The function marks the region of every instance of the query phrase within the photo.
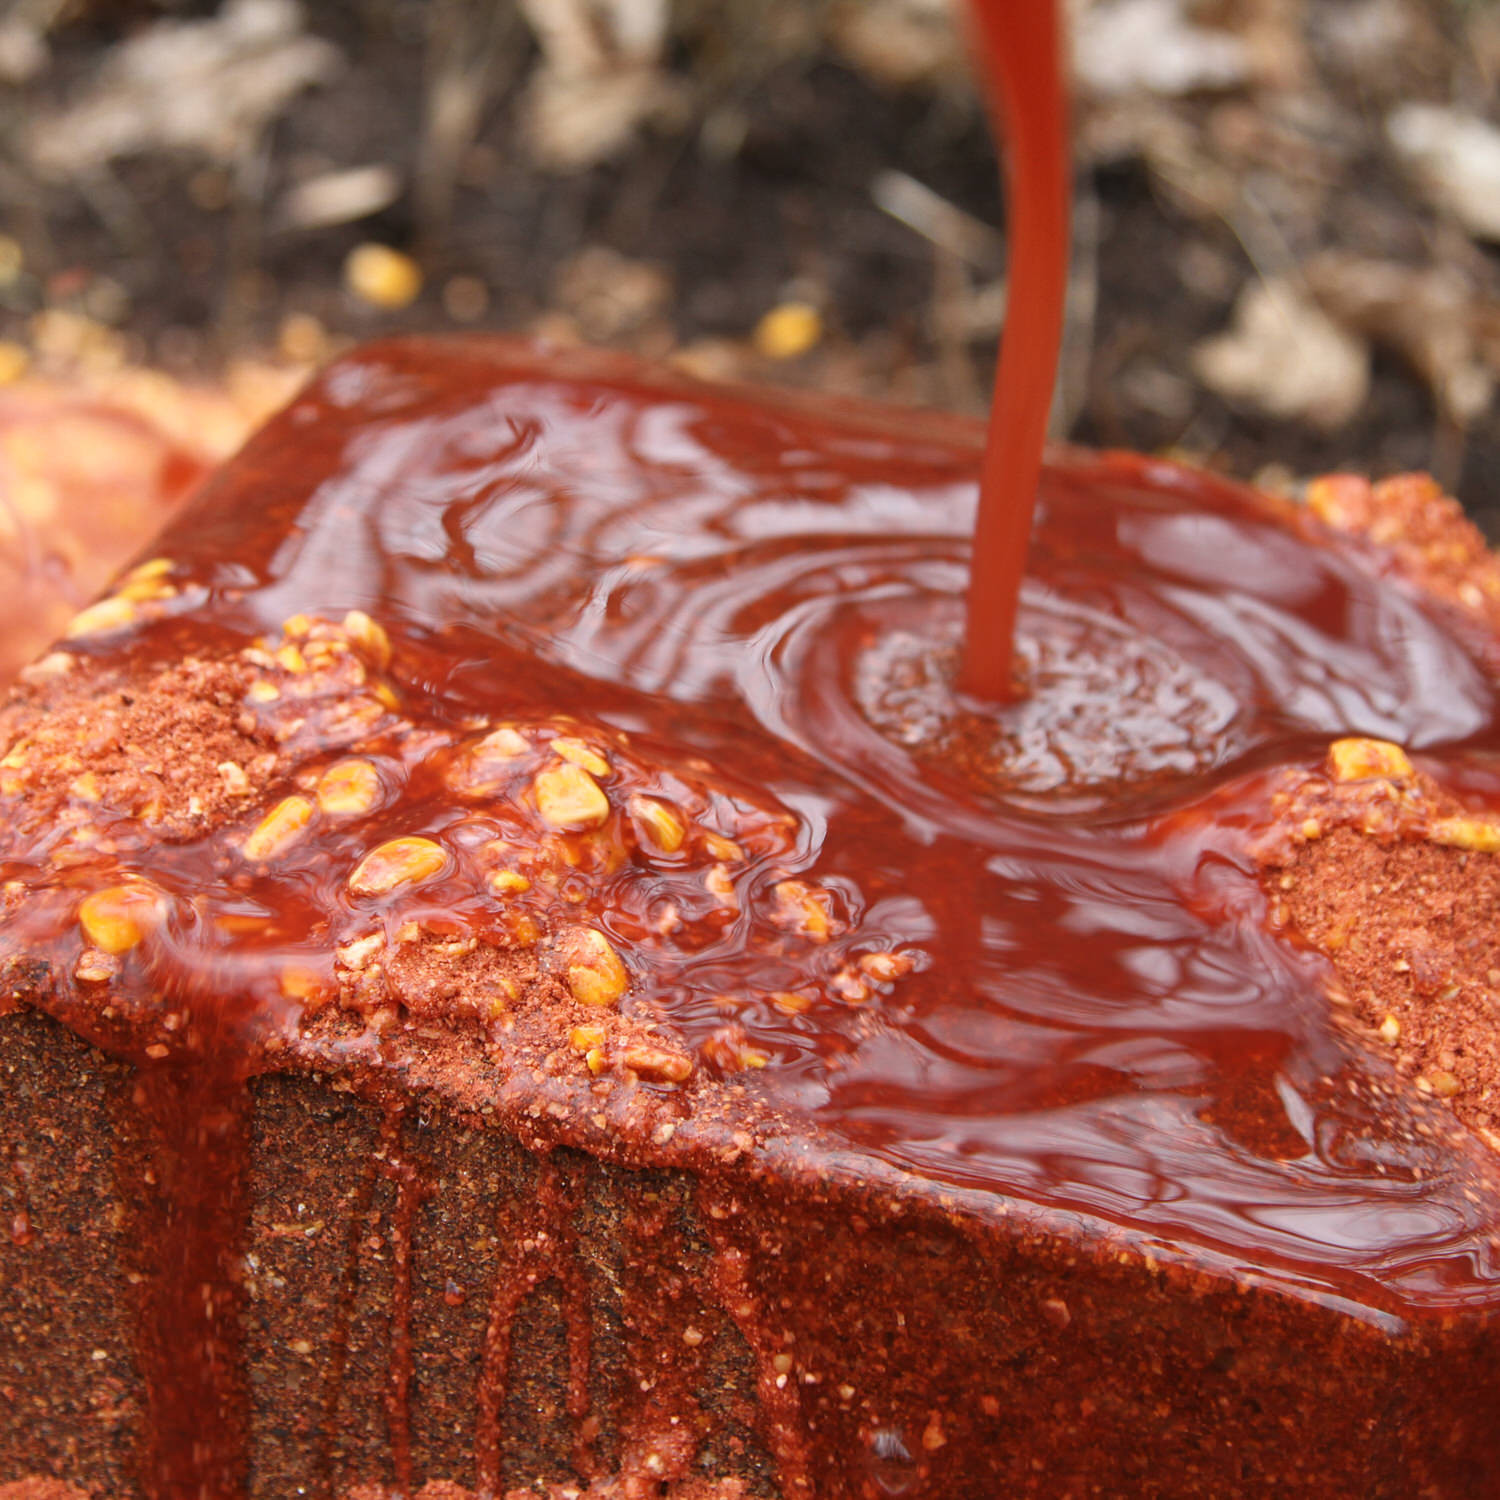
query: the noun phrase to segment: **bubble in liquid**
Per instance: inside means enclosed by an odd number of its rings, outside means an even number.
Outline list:
[[[908,1496],[915,1493],[920,1480],[918,1464],[908,1448],[901,1433],[893,1428],[878,1428],[869,1435],[866,1463],[872,1478],[883,1495],[894,1497]]]
[[[937,643],[913,631],[893,630],[879,637],[856,660],[851,692],[862,717],[883,737],[923,758],[958,766],[979,790],[1043,798],[1198,774],[1227,759],[1238,747],[1239,703],[1232,692],[1158,642],[1070,601],[1052,601],[1024,613],[1017,648],[1028,690],[1021,700],[999,708],[967,701],[956,690],[958,643]]]

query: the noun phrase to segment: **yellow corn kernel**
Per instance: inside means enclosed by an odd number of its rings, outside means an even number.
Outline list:
[[[859,967],[865,974],[879,983],[892,982],[910,972],[913,967],[913,960],[907,954],[887,951],[876,951],[861,955],[858,961]]]
[[[1394,780],[1409,779],[1414,773],[1413,766],[1403,750],[1395,744],[1382,740],[1366,738],[1347,738],[1333,742],[1328,753],[1328,767],[1335,780],[1345,782],[1379,777]]]
[[[704,876],[704,886],[717,900],[722,906],[732,909],[738,909],[739,902],[732,878],[726,865],[720,863],[713,866]]]
[[[363,859],[350,876],[349,887],[356,894],[367,895],[385,894],[401,886],[421,884],[438,876],[448,868],[449,856],[439,844],[423,837],[403,836],[388,841],[376,847]]]
[[[624,1047],[620,1053],[620,1062],[642,1076],[674,1083],[683,1083],[692,1075],[693,1063],[684,1053],[649,1044],[635,1044]]]
[[[1462,1091],[1462,1083],[1454,1074],[1445,1070],[1437,1069],[1428,1073],[1427,1078],[1433,1093],[1442,1098],[1453,1098]]]
[[[377,667],[383,669],[389,665],[392,655],[391,643],[385,629],[362,610],[351,610],[344,616],[343,627],[346,633],[375,663]]]
[[[88,635],[109,633],[126,627],[136,622],[139,615],[134,601],[111,595],[82,610],[71,619],[64,632],[65,638],[74,639]]]
[[[284,670],[296,675],[305,674],[308,670],[308,664],[299,646],[294,643],[288,643],[275,650],[274,659]]]
[[[797,992],[772,992],[769,997],[775,1008],[786,1014],[800,1014],[806,1012],[813,1004],[810,996]]]
[[[488,883],[493,890],[499,894],[522,894],[531,889],[531,880],[517,872],[509,870],[499,870],[489,876]]]
[[[75,965],[74,972],[76,978],[85,983],[95,984],[107,982],[118,974],[120,966],[117,958],[93,948],[88,948],[83,951]]]
[[[388,246],[373,242],[365,242],[354,248],[344,263],[344,282],[349,291],[362,301],[382,310],[392,311],[408,307],[420,294],[423,280],[421,269],[412,258]]]
[[[638,795],[630,799],[629,810],[639,837],[664,853],[673,854],[680,850],[686,838],[686,827],[683,821],[669,804],[652,797]]]
[[[808,303],[792,301],[782,304],[770,310],[761,318],[754,331],[753,340],[757,352],[773,360],[789,360],[797,358],[811,350],[822,338],[822,319],[817,309]]]
[[[493,731],[473,747],[472,755],[477,759],[510,759],[526,753],[530,747],[529,742],[512,726],[501,726]]]
[[[628,972],[616,951],[603,934],[592,928],[578,928],[565,937],[566,964],[565,971],[567,982],[575,1000],[584,1005],[603,1007],[614,1005],[626,992],[629,982]]]
[[[293,795],[282,800],[243,841],[242,852],[246,859],[257,862],[269,860],[280,856],[300,840],[312,819],[314,806],[305,796]]]
[[[70,785],[69,793],[78,800],[91,803],[99,801],[102,794],[97,775],[92,771],[84,771],[77,776]]]
[[[278,975],[278,985],[283,996],[291,999],[306,1000],[315,996],[323,989],[325,981],[315,969],[299,965],[288,965]]]
[[[825,893],[816,890],[800,880],[785,880],[777,883],[773,889],[777,902],[777,920],[784,926],[800,932],[815,942],[822,943],[827,941],[831,933],[831,922]]]
[[[348,759],[336,763],[324,771],[317,784],[316,793],[318,804],[323,812],[332,815],[358,815],[370,812],[380,799],[381,783],[377,769],[371,761],[360,759]]]
[[[581,768],[596,777],[608,776],[613,771],[609,761],[581,740],[573,737],[559,737],[551,741],[551,749],[564,760]]]
[[[607,797],[590,774],[581,767],[565,761],[560,761],[538,773],[532,785],[538,811],[549,824],[558,829],[573,830],[597,827],[606,821],[610,811]]]
[[[85,935],[93,947],[107,954],[118,955],[135,947],[160,923],[164,914],[164,898],[157,889],[144,882],[134,882],[101,889],[84,898],[78,909],[78,921]]]
[[[175,597],[178,592],[175,586],[161,579],[125,580],[115,591],[113,597],[132,602],[150,602]]]
[[[591,1025],[579,1025],[571,1028],[569,1034],[570,1046],[583,1053],[602,1046],[607,1038],[603,1027]]]
[[[1433,820],[1428,828],[1428,837],[1435,843],[1468,851],[1490,854],[1500,852],[1500,818],[1473,815],[1440,818]]]

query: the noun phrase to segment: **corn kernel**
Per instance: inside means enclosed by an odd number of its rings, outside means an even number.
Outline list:
[[[638,795],[630,799],[629,810],[638,835],[664,853],[672,854],[681,849],[686,837],[686,826],[672,807],[657,798]]]
[[[560,761],[538,773],[533,784],[537,808],[547,822],[557,829],[583,829],[600,826],[610,816],[608,798],[591,775],[580,766]]]
[[[351,610],[344,617],[343,628],[352,640],[382,669],[390,664],[392,653],[391,643],[385,629],[362,610]]]
[[[287,851],[303,836],[313,816],[314,806],[305,796],[293,795],[282,800],[244,840],[241,851],[247,860],[258,862],[274,859]]]
[[[739,902],[732,878],[726,865],[720,863],[713,866],[704,876],[704,886],[717,900],[721,905],[731,909],[738,909]]]
[[[551,747],[562,759],[579,767],[596,777],[603,777],[611,774],[612,768],[608,760],[581,740],[573,737],[560,737],[552,740]]]
[[[160,922],[164,914],[164,898],[158,890],[143,881],[106,888],[92,893],[81,902],[78,911],[78,922],[93,947],[109,955],[118,955],[136,947]]]
[[[420,294],[423,279],[421,269],[412,258],[388,246],[366,241],[354,248],[345,261],[344,278],[346,286],[359,299],[381,310],[398,310],[409,306]]]
[[[305,1001],[316,996],[323,987],[324,981],[321,975],[313,969],[298,965],[290,965],[283,969],[278,977],[279,988],[284,997]]]
[[[567,935],[565,941],[566,979],[574,998],[581,1004],[602,1007],[614,1005],[627,990],[629,982],[628,972],[618,954],[603,934],[592,928],[580,928]]]
[[[909,973],[913,967],[913,961],[908,954],[886,951],[864,953],[858,960],[860,969],[868,976],[879,983],[889,983]]]
[[[119,971],[120,965],[118,959],[97,949],[89,948],[83,951],[75,966],[74,973],[76,978],[85,983],[103,983],[113,978]]]
[[[513,727],[501,726],[490,733],[475,746],[472,753],[478,760],[495,758],[508,759],[524,754],[530,747],[529,742]]]
[[[1400,1038],[1402,1029],[1399,1019],[1393,1014],[1388,1013],[1381,1022],[1378,1029],[1378,1034],[1383,1042],[1392,1046],[1396,1045]]]
[[[1347,738],[1333,742],[1328,753],[1328,766],[1335,780],[1343,782],[1380,777],[1394,780],[1409,779],[1414,773],[1410,760],[1399,746],[1383,740],[1364,738]]]
[[[817,943],[827,942],[831,932],[831,921],[827,905],[827,895],[798,880],[785,880],[777,883],[773,889],[778,905],[776,916],[781,924],[801,933]]]
[[[337,762],[324,772],[317,783],[316,794],[319,807],[329,815],[360,815],[372,810],[380,799],[381,783],[377,769],[369,760],[350,759]]]
[[[159,579],[126,580],[116,589],[113,597],[131,602],[151,602],[175,597],[178,591],[174,585]]]
[[[806,1012],[812,1005],[811,997],[801,992],[771,992],[769,997],[775,1008],[786,1014],[800,1014]]]
[[[517,872],[509,870],[500,870],[491,874],[488,879],[489,886],[499,894],[521,894],[531,889],[531,880]]]
[[[711,832],[706,832],[703,837],[703,844],[706,852],[717,861],[733,863],[744,859],[743,850],[739,844],[732,840]]]
[[[603,1027],[590,1025],[581,1025],[570,1028],[569,1041],[571,1046],[578,1051],[586,1052],[603,1045],[606,1039]]]
[[[806,302],[787,302],[768,311],[760,320],[755,329],[753,339],[757,351],[765,357],[776,360],[789,360],[797,358],[811,350],[822,338],[822,319],[817,309]]]
[[[1436,843],[1473,852],[1491,854],[1500,852],[1500,819],[1471,815],[1434,819],[1428,829],[1429,838]]]
[[[294,643],[288,643],[276,649],[274,656],[275,662],[286,671],[296,675],[305,674],[308,670],[308,664],[299,646]]]
[[[683,1083],[692,1075],[693,1063],[685,1054],[650,1044],[637,1044],[624,1047],[620,1054],[620,1062],[642,1076],[674,1083]]]
[[[98,802],[102,794],[97,775],[92,771],[84,771],[73,780],[69,787],[70,794],[77,800],[92,803]]]
[[[401,886],[421,884],[442,874],[449,866],[449,856],[441,846],[432,840],[415,836],[404,836],[384,842],[369,853],[350,876],[348,887],[358,895],[385,894]]]
[[[68,624],[64,632],[65,638],[74,639],[89,635],[107,633],[122,629],[136,622],[138,615],[136,605],[127,599],[111,595],[77,613]]]

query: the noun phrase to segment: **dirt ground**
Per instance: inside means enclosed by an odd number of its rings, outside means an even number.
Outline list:
[[[945,0],[231,0],[230,4],[79,0],[0,0],[0,377],[87,360],[146,363],[192,378],[219,378],[253,356],[310,366],[352,339],[399,329],[527,329],[636,349],[711,374],[794,383],[979,411],[1003,308],[1004,220],[992,149]],[[1500,18],[1482,0],[1076,0],[1077,251],[1056,432],[1090,443],[1171,450],[1270,484],[1330,468],[1431,469],[1500,537],[1500,432],[1493,387],[1500,370]],[[347,258],[361,244],[401,252],[356,273]]]

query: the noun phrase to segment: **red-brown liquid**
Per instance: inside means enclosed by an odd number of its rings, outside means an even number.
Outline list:
[[[1500,1306],[1493,1199],[1474,1189],[1474,1160],[1416,1128],[1399,1092],[1372,1111],[1368,1089],[1388,1076],[1329,1023],[1319,961],[1272,936],[1247,846],[1275,766],[1318,763],[1330,737],[1353,731],[1401,739],[1444,776],[1500,751],[1500,702],[1464,638],[1344,549],[1252,493],[1143,458],[1072,456],[1045,469],[1021,634],[1033,681],[1023,717],[985,718],[955,698],[942,664],[957,650],[980,435],[970,424],[720,394],[578,357],[550,358],[503,345],[417,343],[377,348],[337,366],[219,477],[160,545],[178,592],[157,623],[91,648],[147,667],[276,637],[287,617],[368,609],[390,630],[396,704],[350,739],[312,698],[294,744],[310,770],[355,749],[381,767],[384,799],[368,816],[325,822],[249,880],[239,845],[264,806],[208,834],[163,844],[137,819],[104,820],[113,852],[56,868],[63,822],[13,809],[0,875],[32,893],[5,946],[56,958],[55,1013],[151,1072],[143,1104],[159,1150],[191,1159],[161,1175],[170,1201],[142,1218],[144,1366],[159,1422],[144,1483],[163,1500],[224,1495],[243,1459],[243,1376],[233,1352],[237,1102],[249,1074],[288,1067],[342,1077],[379,1100],[406,1032],[323,1034],[276,985],[288,964],[330,977],[332,950],[369,930],[439,920],[504,950],[523,911],[545,932],[586,913],[633,958],[629,1014],[657,1015],[713,1078],[726,1006],[766,1067],[734,1076],[748,1107],[766,1111],[763,1160],[824,1159],[867,1180],[939,1184],[981,1219],[1008,1202],[1105,1226],[1160,1255],[1245,1268],[1257,1279],[1397,1331]],[[715,909],[692,860],[635,849],[596,869],[581,837],[579,906],[543,889],[501,897],[484,882],[482,852],[498,830],[514,843],[530,759],[517,760],[517,785],[474,792],[454,768],[494,721],[551,722],[565,714],[583,737],[628,735],[608,785],[618,807],[639,790],[681,804],[706,776],[746,841],[733,915]],[[110,984],[110,1023],[78,983],[77,898],[125,865],[165,891],[171,915]],[[441,879],[387,900],[350,895],[350,871],[382,839],[414,833],[439,841],[451,860]],[[410,1421],[410,1311],[398,1304],[383,1417],[399,1489],[425,1478]],[[834,893],[840,930],[812,954],[789,943],[768,887],[790,873]],[[887,992],[842,1001],[828,983],[864,950],[911,953],[918,967]],[[846,1457],[813,1444],[778,1450],[787,1493],[817,1493]],[[397,1292],[410,1269],[419,1184],[390,1149],[378,1169],[398,1179]],[[498,1289],[479,1391],[479,1414],[496,1411],[512,1305]],[[715,1140],[691,1109],[652,1158],[701,1170]],[[586,1070],[577,1100],[558,1077],[555,1138],[591,1148]],[[185,1012],[161,1064],[141,1057],[167,995]],[[504,1471],[482,1419],[473,1446],[482,1476]],[[772,997],[801,987],[813,1003],[791,1014]],[[655,921],[664,900],[680,918],[668,936]]]
[[[492,722],[577,717],[583,734],[627,735],[642,766],[618,764],[609,790],[681,798],[708,774],[753,827],[733,921],[710,908],[699,871],[635,848],[585,886],[581,905],[634,959],[629,1011],[659,1016],[712,1076],[729,994],[742,1037],[769,1065],[735,1080],[766,1118],[764,1161],[816,1158],[871,1182],[941,1184],[957,1213],[1035,1213],[1104,1227],[1166,1259],[1226,1268],[1387,1329],[1455,1327],[1500,1305],[1493,1200],[1473,1191],[1475,1163],[1423,1131],[1398,1093],[1372,1113],[1367,1085],[1388,1076],[1328,1023],[1320,961],[1271,936],[1246,843],[1276,766],[1317,762],[1330,736],[1359,731],[1401,739],[1452,776],[1500,749],[1500,702],[1467,643],[1437,617],[1259,496],[1177,468],[1123,455],[1040,460],[1065,280],[1066,172],[1053,5],[980,4],[981,37],[1005,90],[1012,204],[1011,308],[988,444],[970,424],[718,394],[602,365],[477,344],[388,346],[340,363],[219,477],[160,545],[179,593],[160,621],[96,649],[148,667],[275,637],[288,617],[367,609],[391,632],[396,706],[352,743],[309,722],[304,768],[356,750],[380,765],[384,799],[369,815],[324,825],[249,881],[239,851],[250,820],[169,844],[121,817],[109,857],[52,867],[60,827],[17,814],[5,827],[0,875],[33,895],[6,948],[56,959],[58,1016],[143,1066],[142,1126],[160,1195],[142,1208],[141,1361],[153,1419],[142,1484],[154,1500],[219,1500],[243,1486],[251,1413],[235,1340],[246,1080],[274,1067],[322,1073],[389,1101],[402,1035],[321,1033],[276,986],[290,964],[330,981],[333,948],[379,926],[442,920],[499,947],[514,940],[518,907],[546,931],[562,919],[545,892],[500,899],[478,863],[515,796],[465,793],[452,767]],[[556,1280],[570,1308],[570,1409],[586,1464],[589,1350],[568,1242],[567,1194],[548,1178],[533,1214],[560,1250],[517,1252],[511,1281],[494,1289],[476,1389],[472,1479],[486,1496],[512,1478],[497,1439],[516,1307],[536,1283]],[[411,1293],[421,1181],[389,1125],[377,1170],[396,1184],[390,1369],[381,1406],[396,1493],[430,1480],[413,1434]],[[112,1021],[74,980],[79,893],[116,878],[122,861],[165,891],[171,913],[111,986]],[[766,912],[786,866],[837,893],[844,926],[813,975]],[[350,895],[349,873],[380,840],[414,833],[441,842],[451,861],[439,882],[385,901]],[[846,1454],[800,1438],[775,1448],[787,1495],[855,1493]],[[876,941],[917,961],[901,984],[844,1004],[818,985]],[[717,1143],[688,1111],[670,1142],[612,1144],[700,1171]],[[555,1140],[598,1150],[585,1128],[592,1095],[554,1078]],[[744,1322],[768,1412],[784,1428],[796,1414],[756,1321]],[[165,995],[184,1014],[162,1062],[143,1055]],[[331,1496],[354,1478],[309,1452],[308,1488]],[[1009,697],[1018,638],[1029,694],[994,716],[972,706]],[[720,1256],[722,1304],[744,1306],[738,1261]],[[658,942],[655,906],[670,897],[682,936]],[[820,998],[792,1012],[769,998],[801,984]],[[1040,499],[1029,578],[1021,589],[1034,496]]]
[[[996,95],[997,138],[1004,147],[1009,268],[1007,312],[981,477],[971,565],[960,685],[972,697],[997,704],[1013,698],[1017,691],[1014,641],[1021,586],[1057,365],[1067,281],[1070,163],[1058,16],[1054,0],[970,0],[981,64]]]

